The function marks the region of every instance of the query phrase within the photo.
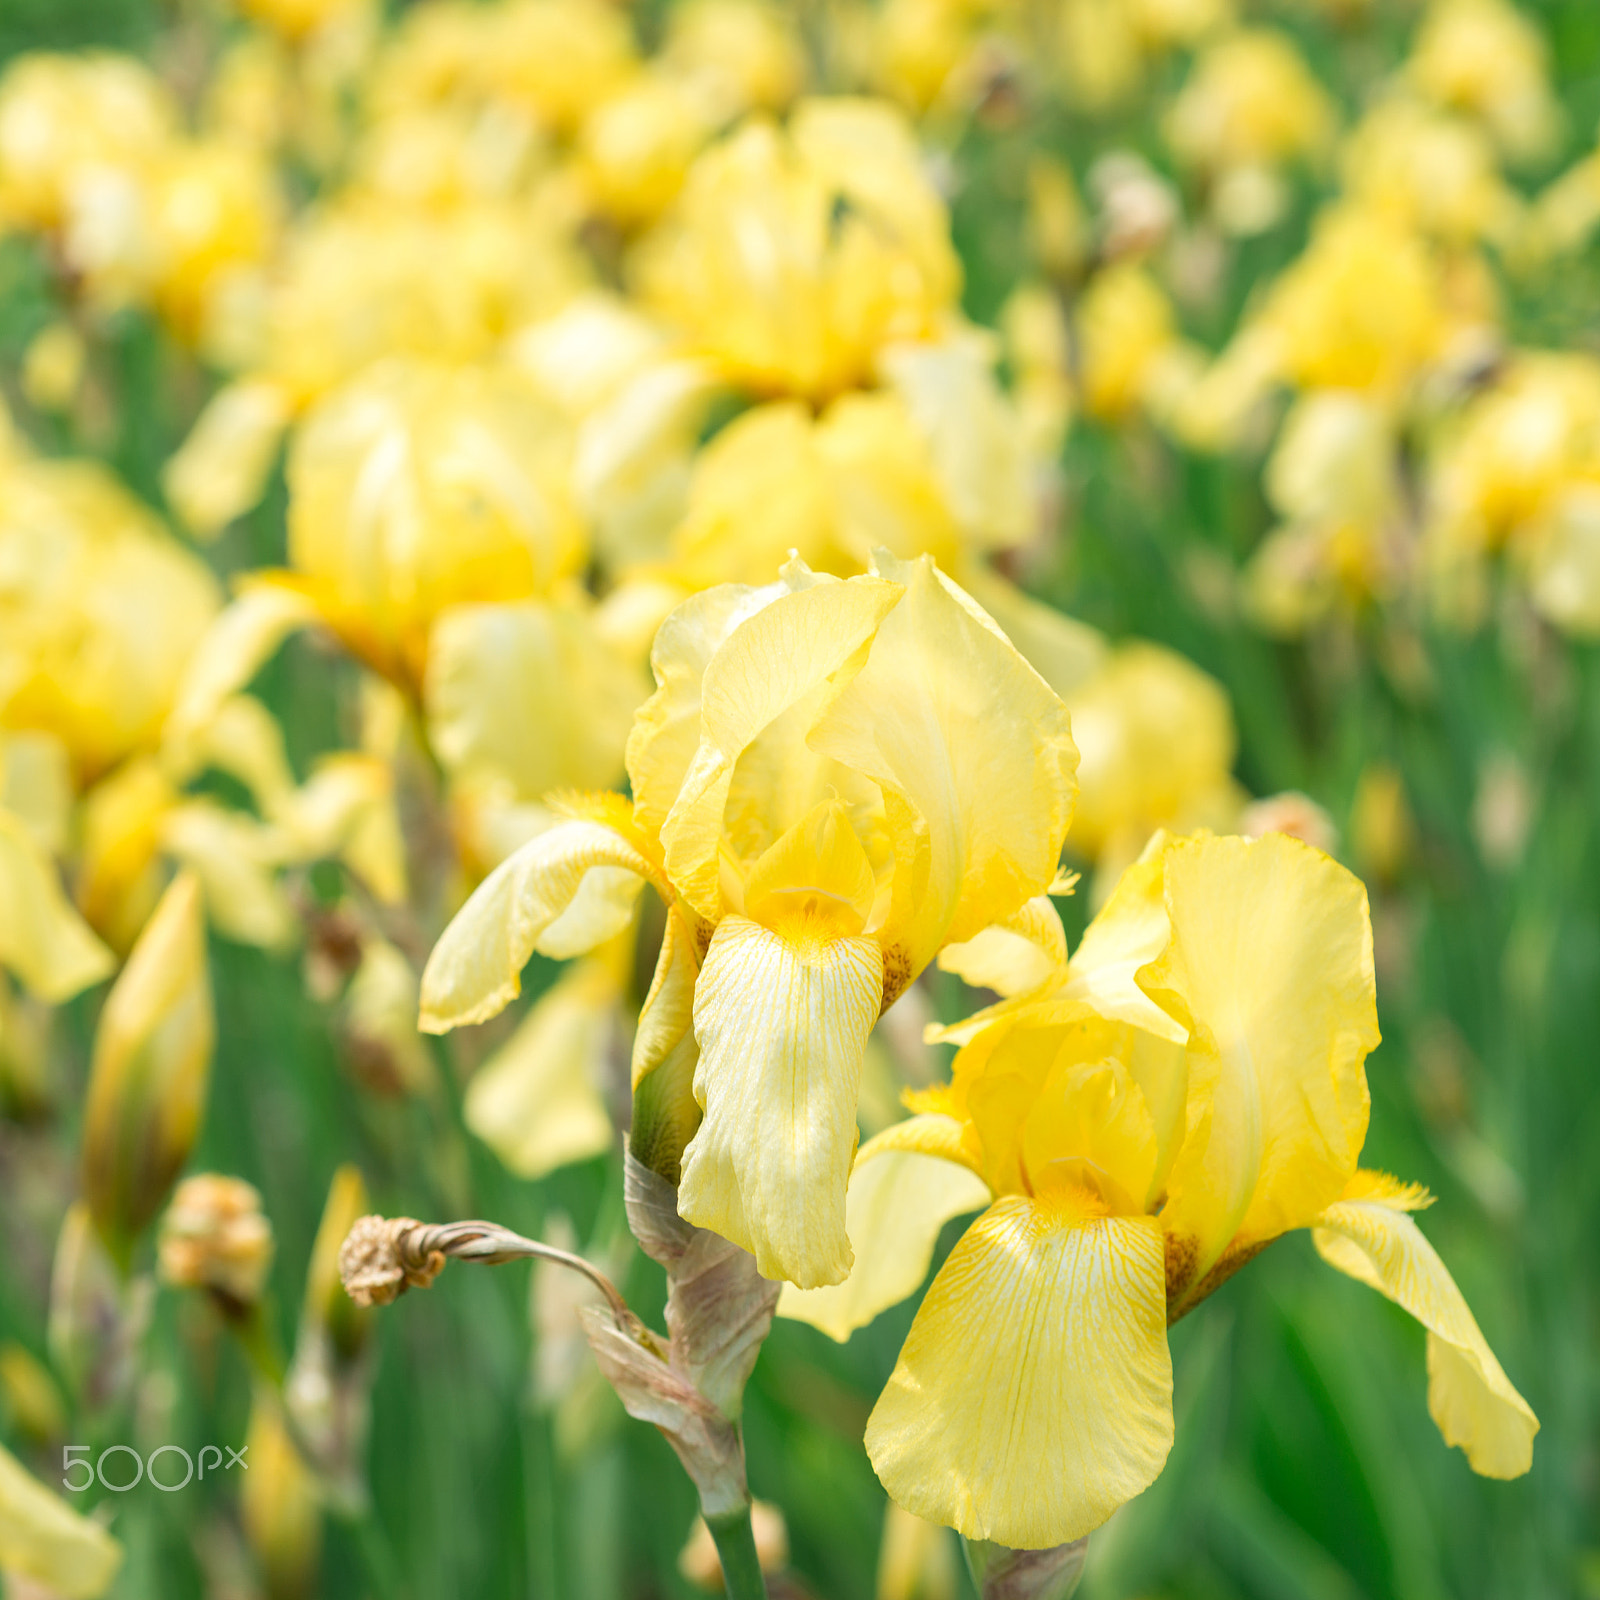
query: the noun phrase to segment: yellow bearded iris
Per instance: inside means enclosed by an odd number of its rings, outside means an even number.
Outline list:
[[[567,486],[572,430],[522,379],[475,366],[452,367],[395,357],[337,391],[312,412],[297,435],[288,463],[290,573],[260,576],[214,630],[186,685],[182,721],[192,723],[251,677],[289,631],[322,622],[373,668],[416,696],[422,689],[434,621],[452,606],[543,598],[581,566],[587,547]]]
[[[967,1030],[951,1086],[922,1097],[919,1114],[885,1131],[860,1151],[846,1204],[849,1224],[864,1244],[846,1283],[804,1295],[788,1289],[783,1309],[841,1338],[917,1286],[945,1220],[987,1204],[934,1280],[867,1429],[867,1450],[892,1496],[915,1513],[1014,1548],[1050,1547],[1085,1535],[1158,1476],[1172,1442],[1171,1370],[1165,1328],[1286,1230],[1311,1227],[1323,1258],[1399,1303],[1429,1329],[1430,1409],[1444,1436],[1485,1476],[1512,1477],[1528,1470],[1537,1420],[1509,1382],[1412,1214],[1428,1201],[1421,1189],[1357,1168],[1369,1112],[1363,1059],[1378,1041],[1370,925],[1363,886],[1324,854],[1279,834],[1252,841],[1204,836],[1152,842],[1067,962],[1057,920],[1037,905],[943,958],[949,966],[1014,993]]]
[[[678,203],[640,260],[644,295],[735,382],[757,393],[826,397],[858,385],[869,375],[876,351],[889,342],[926,337],[953,308],[961,283],[943,202],[922,171],[910,128],[891,108],[865,101],[842,99],[803,102],[783,133],[765,121],[752,121],[695,160]]]
[[[624,925],[643,881],[669,902],[668,932],[634,1047],[635,1152],[678,1177],[681,1214],[751,1249],[763,1274],[810,1286],[841,1281],[853,1260],[844,1217],[863,1053],[875,1020],[942,948],[1016,912],[1051,883],[1072,807],[1076,758],[1064,706],[974,603],[925,557],[907,564],[881,553],[874,574],[837,582],[792,561],[779,583],[760,589],[728,584],[692,597],[663,623],[652,654],[658,689],[638,714],[627,752],[634,805],[614,795],[572,804],[572,818],[516,852],[487,879],[443,936],[424,973],[421,1026],[435,1032],[488,1018],[512,999],[531,951],[563,958],[591,948]]]
[[[0,727],[46,731],[65,745],[79,779],[93,779],[158,736],[186,662],[218,609],[217,585],[202,563],[168,536],[158,520],[97,463],[16,458],[0,465]]]

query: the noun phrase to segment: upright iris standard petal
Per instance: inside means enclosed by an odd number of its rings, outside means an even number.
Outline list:
[[[669,876],[700,915],[715,920],[721,909],[719,860],[725,811],[739,756],[778,717],[853,661],[900,599],[903,591],[895,584],[864,578],[844,583],[818,580],[781,596],[737,627],[708,663],[702,682],[700,743],[661,832]]]
[[[1165,857],[1166,901],[1173,937],[1164,954],[1139,975],[1150,997],[1190,1028],[1187,1136],[1173,1166],[1163,1223],[1186,1265],[1181,1290],[1200,1281],[1231,1245],[1237,1251],[1308,1223],[1339,1195],[1355,1168],[1368,1121],[1364,1057],[1378,1044],[1372,938],[1364,888],[1353,875],[1319,852],[1282,834],[1251,841],[1203,836],[1173,844]]]
[[[1183,1026],[1153,1002],[1136,981],[1141,968],[1158,957],[1166,947],[1170,932],[1164,896],[1165,853],[1170,840],[1163,831],[1153,837],[1140,858],[1123,873],[1107,902],[1088,927],[1072,957],[1062,997],[1084,1001],[1103,1016],[1122,1020],[1167,1040],[1183,1044],[1187,1036]]]
[[[778,1314],[808,1323],[841,1342],[884,1310],[913,1294],[926,1276],[941,1229],[953,1218],[983,1208],[991,1198],[987,1184],[967,1166],[950,1158],[960,1147],[961,1127],[953,1118],[927,1114],[893,1125],[859,1151],[847,1192],[846,1223],[857,1255],[849,1275],[842,1284],[805,1291],[788,1284],[779,1303]]]
[[[1351,1195],[1328,1207],[1317,1220],[1313,1238],[1320,1255],[1331,1265],[1375,1289],[1410,1313],[1428,1329],[1429,1410],[1447,1443],[1463,1449],[1475,1473],[1504,1480],[1525,1474],[1531,1466],[1533,1437],[1540,1427],[1536,1417],[1502,1370],[1447,1269],[1408,1212],[1416,1201],[1397,1184],[1362,1172],[1351,1186]]]
[[[455,783],[510,782],[519,798],[536,801],[553,791],[569,787],[585,790],[613,787],[622,777],[621,751],[644,688],[638,669],[600,639],[590,612],[537,599],[513,603],[466,605],[444,611],[434,625],[429,642],[425,696],[430,742]]]
[[[575,819],[558,824],[517,851],[484,880],[449,926],[432,953],[423,974],[420,1028],[435,1033],[493,1017],[520,992],[520,972],[535,949],[559,958],[593,948],[626,925],[643,879],[660,880],[654,867],[627,838],[601,823]]]
[[[115,964],[110,953],[65,898],[52,865],[31,834],[14,815],[0,809],[0,964],[11,969],[42,999],[56,1004],[107,975]]]
[[[680,1215],[752,1251],[762,1276],[788,1279],[806,1288],[843,1281],[853,1254],[846,1233],[846,1189],[856,1142],[856,1109],[865,1044],[879,1013],[883,981],[882,953],[874,941],[856,936],[791,941],[742,917],[728,917],[717,927],[697,984],[693,1019],[700,1052],[693,1088],[706,1116],[685,1154],[679,1191]]]
[[[879,629],[866,664],[837,694],[809,736],[810,747],[875,780],[885,790],[897,859],[889,921],[882,932],[893,993],[923,969],[944,943],[965,941],[1049,887],[1075,799],[1076,755],[1064,706],[983,613],[940,575],[929,558],[903,564],[883,555],[879,570],[904,587],[904,598]]]
[[[1066,1200],[1048,1207],[1018,1195],[998,1200],[968,1231],[934,1280],[866,1432],[867,1451],[884,1486],[905,1509],[978,1538],[1020,1549],[1051,1547],[1083,1536],[1157,1477],[1172,1445],[1173,1423],[1161,1236],[1154,1219],[1097,1215]]]
[[[700,741],[702,684],[709,663],[734,628],[770,601],[775,591],[725,583],[690,597],[675,608],[661,624],[649,653],[657,690],[638,710],[627,743],[627,767],[635,803],[635,817],[639,827],[658,834],[673,807]]]

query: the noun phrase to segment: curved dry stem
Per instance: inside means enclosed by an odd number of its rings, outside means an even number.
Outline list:
[[[360,1305],[389,1304],[409,1287],[428,1287],[450,1258],[492,1265],[519,1259],[544,1259],[582,1274],[604,1295],[618,1328],[653,1350],[658,1342],[633,1312],[616,1286],[594,1265],[578,1255],[526,1237],[491,1221],[472,1220],[443,1224],[424,1224],[413,1219],[370,1216],[357,1219],[339,1252],[340,1277],[348,1294]]]

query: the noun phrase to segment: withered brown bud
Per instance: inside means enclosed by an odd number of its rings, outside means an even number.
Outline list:
[[[445,1253],[436,1249],[423,1254],[406,1250],[407,1234],[424,1226],[414,1219],[367,1215],[355,1221],[339,1252],[339,1273],[346,1292],[360,1306],[386,1305],[393,1302],[407,1287],[429,1287],[446,1263]]]
[[[162,1221],[158,1247],[158,1272],[163,1281],[175,1287],[208,1289],[244,1307],[254,1304],[260,1297],[275,1250],[271,1226],[261,1210],[261,1197],[254,1187],[241,1179],[215,1174],[199,1174],[180,1183]]]

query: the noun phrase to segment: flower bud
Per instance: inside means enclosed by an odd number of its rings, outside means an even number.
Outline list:
[[[368,1196],[361,1172],[352,1163],[339,1167],[333,1178],[314,1244],[308,1272],[302,1326],[316,1325],[326,1330],[341,1361],[353,1361],[364,1347],[370,1330],[370,1316],[345,1293],[340,1278],[340,1249],[356,1221],[367,1211]]]
[[[321,1534],[319,1510],[313,1476],[295,1449],[276,1400],[258,1389],[247,1437],[249,1468],[240,1489],[241,1516],[247,1538],[260,1563],[266,1594],[273,1600],[290,1600],[308,1594],[313,1588],[320,1551]]]
[[[247,1308],[259,1301],[275,1250],[271,1225],[261,1211],[261,1195],[252,1185],[239,1179],[216,1174],[201,1174],[182,1181],[161,1223],[157,1269],[163,1281],[173,1287],[206,1289],[235,1308]]]
[[[168,888],[107,999],[96,1035],[87,1100],[83,1152],[84,1191],[96,1229],[125,1272],[137,1239],[159,1211],[194,1142],[205,1101],[215,1034],[199,882],[193,874],[183,871]]]
[[[298,1338],[285,1389],[286,1404],[303,1447],[308,1449],[330,1495],[353,1509],[365,1504],[364,1463],[370,1416],[370,1366],[363,1358],[370,1330],[370,1314],[344,1293],[339,1274],[339,1255],[344,1239],[369,1203],[360,1170],[348,1164],[335,1173],[311,1255]]]

